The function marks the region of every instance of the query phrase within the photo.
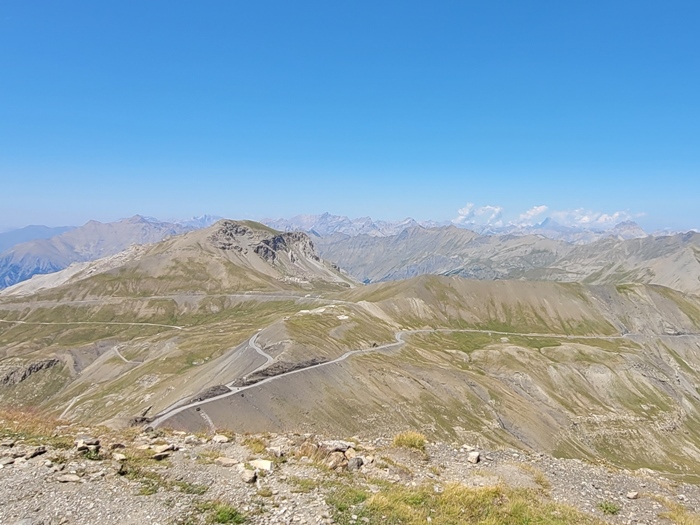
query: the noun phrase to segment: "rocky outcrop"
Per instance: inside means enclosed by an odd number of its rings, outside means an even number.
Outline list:
[[[327,362],[327,358],[314,358],[304,361],[293,363],[281,361],[273,364],[266,368],[260,371],[245,377],[237,379],[232,386],[239,387],[252,385],[265,379],[297,370],[305,369],[311,367]]]
[[[202,401],[220,395],[225,394],[230,392],[230,389],[224,385],[215,385],[201,392],[194,397],[188,402],[192,403]]]
[[[218,222],[216,229],[208,239],[216,248],[227,251],[232,250],[245,254],[250,250],[270,264],[274,264],[278,259],[278,252],[287,252],[294,263],[295,261],[294,251],[300,256],[316,261],[320,261],[313,243],[307,234],[300,232],[287,232],[278,234],[271,230],[263,228],[253,228],[241,222],[226,220]]]
[[[223,250],[230,250],[237,247],[240,248],[239,237],[249,237],[253,235],[253,230],[238,222],[227,220],[223,220],[218,223],[218,227],[214,233],[209,238],[210,242],[217,248]]]
[[[32,363],[24,367],[15,368],[15,369],[7,373],[2,377],[0,377],[0,386],[6,386],[15,385],[24,381],[34,374],[43,370],[47,370],[56,366],[62,363],[60,359],[53,358]]]
[[[254,247],[254,253],[272,265],[276,261],[277,257],[276,251],[265,244],[261,244]]]

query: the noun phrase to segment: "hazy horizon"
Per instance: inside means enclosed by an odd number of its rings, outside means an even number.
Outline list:
[[[302,216],[310,216],[319,217],[326,214],[336,217],[345,217],[351,220],[369,218],[376,222],[398,222],[411,219],[419,223],[433,223],[437,226],[453,225],[463,228],[480,230],[484,228],[496,230],[512,227],[526,228],[536,226],[547,220],[551,220],[562,226],[577,229],[593,231],[605,231],[610,230],[622,223],[631,222],[638,224],[649,234],[668,231],[679,232],[696,231],[700,228],[676,228],[668,226],[652,228],[644,226],[644,216],[635,217],[624,212],[611,215],[583,210],[560,211],[550,210],[545,206],[536,206],[517,216],[506,215],[499,207],[469,205],[457,211],[458,215],[452,219],[436,218],[421,219],[409,216],[397,218],[383,218],[369,215],[363,216],[345,216],[327,211],[315,214],[301,214],[286,217],[274,216],[262,216],[252,217],[233,215],[229,216],[210,213],[201,213],[186,217],[156,217],[138,213],[130,216],[117,217],[110,220],[89,219],[81,223],[69,224],[40,224],[36,222],[19,226],[0,227],[0,234],[14,231],[24,228],[40,226],[56,227],[80,227],[94,220],[105,223],[116,222],[140,216],[150,220],[165,222],[183,222],[208,216],[236,220],[252,220],[264,222],[275,220],[289,220]]]

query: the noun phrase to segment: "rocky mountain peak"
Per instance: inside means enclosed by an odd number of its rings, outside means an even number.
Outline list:
[[[320,260],[313,243],[307,234],[302,232],[278,232],[261,224],[248,221],[220,220],[213,226],[214,231],[209,237],[210,242],[217,248],[223,250],[233,250],[240,253],[246,253],[250,250],[273,265],[278,259],[278,252],[286,252],[294,263],[297,256],[305,257],[314,261]]]
[[[636,222],[632,221],[623,221],[615,226],[611,231],[611,234],[619,238],[624,240],[636,238],[643,238],[649,236]]]

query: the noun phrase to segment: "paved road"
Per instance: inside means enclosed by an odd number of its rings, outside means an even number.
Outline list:
[[[265,362],[247,374],[247,376],[253,374],[270,365],[274,359],[274,358],[265,352],[257,343],[257,339],[261,332],[257,332],[248,342],[247,345],[264,358]],[[233,385],[238,378],[233,380],[225,385],[231,389],[238,388],[233,386]]]
[[[597,335],[589,336],[577,336],[552,333],[522,333],[492,330],[474,329],[418,329],[395,332],[395,342],[372,348],[348,351],[338,358],[304,368],[269,377],[252,385],[241,387],[233,387],[233,380],[225,386],[232,388],[230,392],[201,401],[177,406],[185,400],[181,400],[158,414],[152,423],[154,428],[176,414],[188,409],[231,396],[245,390],[263,385],[290,375],[338,363],[354,355],[392,349],[406,343],[403,339],[405,335],[425,333],[474,333],[507,336],[539,337],[593,340],[597,339],[610,340],[632,339],[642,335],[630,333],[612,336]],[[317,296],[273,293],[247,293],[243,294],[189,294],[170,296],[154,296],[143,299],[159,299],[224,297],[248,300],[271,299],[298,300],[331,304],[345,304],[357,306],[357,303],[348,301],[322,298]],[[186,327],[155,323],[83,321],[65,322],[38,322],[1,320],[1,323],[35,325],[107,325],[148,326],[181,330]],[[265,362],[251,372],[251,374],[268,366],[274,359],[257,344],[258,332],[248,340],[247,345],[264,358]],[[81,304],[104,303],[105,299],[70,301],[61,304]],[[671,334],[657,335],[654,337],[696,337],[700,334],[691,333],[687,334]],[[141,364],[140,362],[127,360],[116,348],[115,350],[118,356],[125,362],[131,364]],[[114,300],[137,299],[141,298],[115,298]],[[231,350],[233,352],[245,347],[240,346]],[[67,410],[76,402],[77,398],[71,402]]]
[[[117,356],[121,358],[125,363],[130,364],[143,364],[143,361],[134,361],[126,359],[121,353],[119,349],[116,346],[114,349]]]
[[[395,342],[386,344],[371,348],[348,351],[338,358],[301,369],[291,371],[267,378],[251,385],[240,387],[232,387],[232,382],[227,384],[231,391],[205,400],[187,404],[168,409],[157,415],[151,424],[154,428],[162,424],[175,415],[191,408],[200,407],[208,403],[229,397],[249,389],[258,387],[291,375],[339,363],[354,355],[370,353],[397,348],[405,343],[404,336],[425,333],[475,333],[508,336],[539,337],[593,340],[597,339],[610,340],[623,340],[631,338],[635,334],[626,334],[614,336],[571,336],[549,333],[523,333],[475,329],[418,329],[414,330],[404,330],[395,332]],[[266,366],[272,361],[271,357],[262,350],[256,342],[259,332],[248,341],[248,345],[266,358],[267,362],[256,369],[257,371]],[[667,334],[666,337],[696,337],[700,334]]]
[[[133,301],[166,300],[216,298],[227,298],[243,300],[254,300],[267,299],[309,302],[320,302],[328,304],[345,304],[354,305],[358,303],[337,299],[331,299],[309,294],[302,295],[291,292],[287,293],[272,292],[268,293],[260,292],[252,293],[230,294],[180,294],[139,297],[108,297],[96,299],[72,300],[60,301],[60,305],[82,305],[118,303],[127,300]],[[0,296],[0,308],[14,306],[24,308],[29,307],[53,307],[57,306],[57,301],[32,301],[12,302],[13,296]]]
[[[353,355],[364,353],[370,353],[397,347],[404,344],[403,335],[410,332],[408,331],[396,332],[396,342],[383,345],[372,348],[348,351],[338,358],[301,369],[294,370],[264,379],[254,384],[241,387],[233,387],[230,392],[213,397],[205,400],[187,404],[158,414],[150,424],[154,428],[160,425],[171,417],[188,409],[204,405],[217,400],[226,398],[239,393],[243,391],[269,383],[291,375],[327,366],[341,362]],[[257,351],[255,340],[259,334],[255,334],[249,341],[249,345]]]
[[[12,324],[37,325],[115,325],[138,326],[146,326],[159,327],[181,330],[185,327],[180,326],[152,323],[124,322],[91,321],[56,322],[35,322],[14,320],[4,320],[0,319],[0,322]]]

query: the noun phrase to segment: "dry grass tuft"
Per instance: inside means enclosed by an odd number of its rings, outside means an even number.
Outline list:
[[[258,455],[262,454],[266,451],[268,444],[262,438],[253,436],[249,436],[244,439],[242,443],[245,446],[253,453]]]
[[[393,446],[398,447],[403,447],[416,449],[424,452],[427,439],[423,434],[413,431],[406,431],[396,435],[393,440]]]
[[[543,498],[540,492],[499,486],[486,488],[471,488],[458,484],[449,484],[440,492],[436,492],[432,486],[408,487],[397,485],[387,487],[363,501],[359,496],[349,504],[339,505],[331,499],[328,503],[335,508],[336,522],[340,524],[354,523],[358,516],[369,523],[413,525],[424,525],[429,522],[438,525],[465,523],[479,525],[500,525],[506,523],[513,525],[602,525],[601,521],[566,505],[557,504]]]
[[[660,518],[669,520],[676,525],[700,525],[700,515],[689,511],[686,507],[679,503],[660,496],[651,496],[667,508],[667,511],[659,514]]]
[[[519,468],[525,472],[531,475],[534,482],[538,485],[544,490],[547,491],[551,489],[551,484],[549,480],[543,472],[536,467],[527,463],[523,463],[518,465]]]
[[[48,444],[56,448],[70,448],[73,444],[72,429],[63,422],[35,411],[10,409],[0,409],[0,438],[18,439],[30,444]]]

